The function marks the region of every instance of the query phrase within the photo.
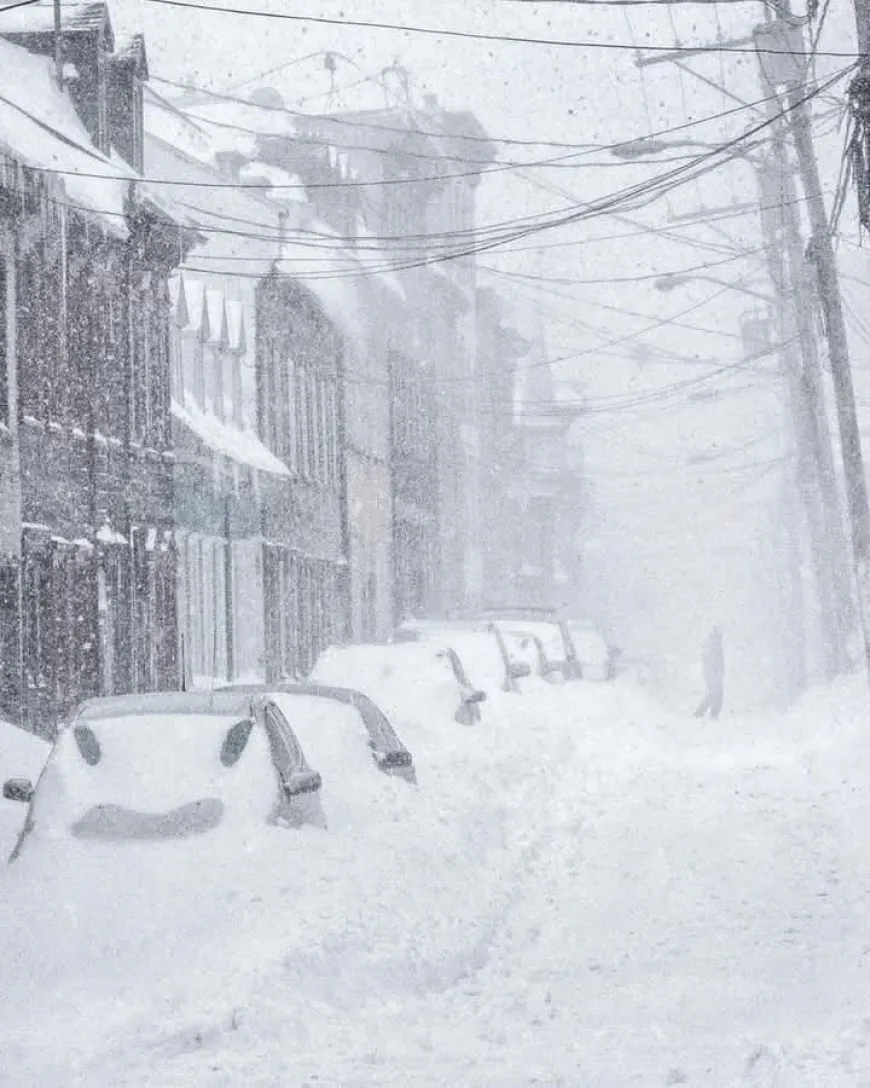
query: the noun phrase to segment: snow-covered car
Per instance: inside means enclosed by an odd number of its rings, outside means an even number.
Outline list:
[[[603,681],[613,678],[615,670],[615,659],[618,655],[608,644],[602,635],[592,624],[581,621],[567,621],[566,625],[570,633],[576,652],[581,677],[588,680]]]
[[[469,685],[463,665],[454,650],[416,642],[356,644],[329,647],[319,657],[306,682],[312,684],[350,688],[363,692],[399,721],[414,723],[422,716],[446,725],[455,722],[469,726],[480,721],[480,704],[486,700],[486,693]]]
[[[520,690],[519,681],[531,675],[530,665],[519,662],[512,662],[506,645],[495,625],[464,620],[412,620],[404,622],[394,633],[394,641],[416,641],[438,647],[445,651],[451,649],[455,652],[460,668],[468,674],[464,677],[468,685],[472,681],[489,694],[501,692],[516,692]]]
[[[569,628],[552,610],[543,608],[511,608],[484,611],[483,616],[494,623],[504,634],[526,641],[528,650],[528,638],[534,639],[535,659],[534,673],[553,681],[575,679],[581,674],[575,646]],[[523,659],[530,656],[526,651]]]
[[[9,722],[0,722],[0,782],[17,775],[35,782],[44,765],[51,747],[48,741]],[[26,813],[20,804],[5,799],[0,801],[0,857],[8,857],[20,834]]]
[[[375,702],[362,692],[342,687],[281,681],[268,684],[227,689],[252,693],[267,693],[280,698],[287,716],[298,730],[303,731],[309,719],[315,720],[321,733],[337,728],[359,743],[359,752],[362,757],[367,751],[378,769],[388,775],[397,777],[416,784],[416,775],[412,754],[400,739],[386,715]],[[303,736],[307,749],[311,749],[307,736]]]
[[[311,767],[295,733],[274,698],[223,692],[118,696],[90,700],[80,706],[62,727],[35,788],[29,779],[11,778],[3,786],[4,799],[29,803],[27,819],[13,854],[13,860],[31,839],[68,835],[76,839],[114,841],[176,839],[203,834],[224,826],[273,823],[296,828],[306,823],[325,826],[320,801],[321,775]]]

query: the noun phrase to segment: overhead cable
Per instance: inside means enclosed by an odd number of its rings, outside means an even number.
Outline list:
[[[149,3],[219,14],[336,26],[411,33],[444,38],[489,41],[522,45],[540,45],[552,47],[668,53],[698,53],[699,47],[675,47],[671,44],[634,46],[626,43],[606,42],[595,39],[578,40],[551,38],[542,38],[466,31],[449,28],[441,28],[323,16],[313,16],[198,3],[193,0],[145,0]],[[704,48],[703,52],[718,53],[792,55],[788,50],[735,46],[719,46],[715,48]],[[855,60],[861,55],[855,51],[829,51],[816,53],[820,56],[836,57]]]

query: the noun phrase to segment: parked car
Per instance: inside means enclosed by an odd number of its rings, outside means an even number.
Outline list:
[[[30,838],[64,832],[83,840],[159,840],[203,834],[227,823],[256,821],[296,827],[306,823],[325,827],[319,796],[322,776],[309,765],[295,732],[273,697],[222,692],[172,693],[97,698],[83,703],[63,725],[35,787],[28,779],[8,779],[3,786],[4,799],[30,803],[25,825],[12,856],[16,858]]]
[[[310,684],[350,688],[363,692],[379,705],[396,713],[404,721],[417,721],[421,708],[445,725],[454,722],[469,725],[480,721],[479,703],[486,701],[486,692],[469,685],[463,665],[455,651],[418,642],[402,642],[393,644],[358,644],[328,647],[319,657],[308,678]]]
[[[566,622],[576,649],[581,676],[585,679],[601,681],[612,679],[615,674],[618,659],[622,655],[614,648],[610,647],[600,632],[590,623],[575,620]]]
[[[483,616],[496,624],[503,632],[523,638],[533,637],[537,654],[536,673],[552,681],[574,679],[579,677],[581,671],[576,650],[570,629],[564,621],[560,620],[553,610],[542,608],[516,607],[484,610]]]
[[[494,624],[462,620],[414,620],[403,623],[394,634],[394,641],[416,641],[445,649],[453,648],[463,669],[468,669],[466,680],[470,683],[470,677],[489,694],[520,691],[519,681],[531,675],[532,671],[528,664],[512,661],[504,640]]]
[[[32,781],[38,777],[47,759],[51,746],[44,738],[8,722],[0,721],[0,782],[14,775],[24,776]],[[0,857],[8,857],[20,835],[26,814],[22,805],[6,800],[0,800]]]
[[[555,610],[544,607],[518,606],[484,610],[483,615],[492,620],[505,632],[531,634],[541,641],[543,674],[561,672],[565,679],[605,680],[614,677],[620,652],[609,645],[594,625],[587,621],[561,618]]]
[[[232,691],[287,697],[291,700],[284,703],[288,715],[299,730],[308,717],[315,717],[317,728],[324,729],[336,728],[343,729],[351,736],[359,736],[362,754],[367,750],[378,769],[387,775],[399,777],[414,784],[417,780],[412,754],[399,738],[384,712],[365,693],[344,687],[280,681],[264,685],[248,686],[225,689]],[[296,714],[297,708],[304,706],[305,699],[309,701],[309,713]],[[315,700],[319,700],[315,713],[311,713]]]

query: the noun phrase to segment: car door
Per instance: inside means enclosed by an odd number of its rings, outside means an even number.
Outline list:
[[[320,774],[309,767],[302,748],[288,721],[275,703],[266,703],[263,708],[264,721],[279,785],[279,802],[276,817],[280,824],[296,827],[309,822],[317,826],[326,826],[320,799]]]

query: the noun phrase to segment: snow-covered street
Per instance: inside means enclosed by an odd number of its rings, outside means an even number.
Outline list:
[[[517,1085],[856,1085],[870,1082],[869,943],[864,906],[870,886],[870,851],[864,834],[870,798],[861,682],[807,698],[787,715],[702,722],[665,713],[627,680],[613,686],[577,685],[501,705],[497,722],[447,735],[420,765],[420,789],[382,777],[353,803],[335,807],[331,830],[279,831],[174,844],[102,849],[57,841],[53,857],[15,863],[3,877],[3,1081],[31,1085]],[[36,880],[44,894],[24,913],[17,897]]]

